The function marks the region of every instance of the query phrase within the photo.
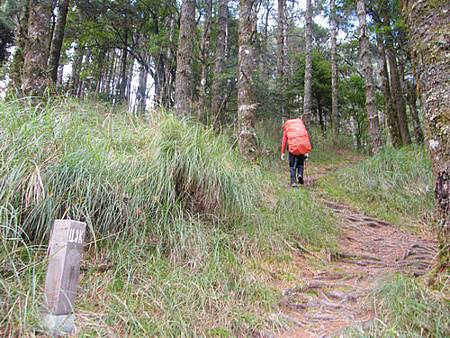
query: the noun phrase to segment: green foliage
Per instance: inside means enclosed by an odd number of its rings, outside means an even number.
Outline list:
[[[357,150],[361,150],[365,149],[368,142],[368,123],[365,105],[365,95],[364,82],[363,78],[357,75],[352,75],[349,77],[341,80],[339,88],[341,103],[340,105],[342,110],[342,117],[350,119],[351,118],[353,119]]]
[[[2,66],[4,62],[8,60],[9,54],[9,48],[14,45],[15,35],[14,33],[15,23],[13,18],[19,15],[21,6],[24,6],[24,0],[8,0],[0,2],[0,66]],[[0,78],[3,78],[3,75],[0,68]]]
[[[396,274],[383,281],[374,292],[372,296],[377,317],[375,321],[365,328],[361,328],[355,327],[347,331],[347,335],[351,335],[357,337],[427,337],[447,337],[450,331],[450,307],[448,301],[445,299],[448,294],[448,286],[441,290],[431,290],[420,280],[400,274]]]
[[[322,51],[314,49],[312,55],[312,93],[314,106],[323,110],[331,111],[331,65],[330,61],[326,59]],[[297,101],[296,97],[303,94],[304,88],[305,58],[303,53],[298,60],[298,67],[292,79],[289,83],[287,97],[291,103],[295,103]],[[290,107],[291,111],[295,109],[294,107]]]
[[[2,2],[0,5],[0,24],[3,30],[4,29],[8,29],[13,30],[14,28],[14,23],[13,18],[19,13],[21,8],[26,5],[25,4],[26,0],[7,0]],[[4,32],[2,32],[3,36]]]
[[[428,222],[433,205],[433,191],[431,163],[425,149],[421,146],[410,146],[398,150],[388,147],[375,156],[364,161],[350,168],[341,170],[323,180],[320,185],[333,197],[350,203],[368,213],[409,229],[421,222]]]
[[[359,154],[353,150],[351,136],[344,133],[340,133],[336,136],[331,133],[325,133],[318,128],[314,128],[310,131],[313,141],[313,148],[310,154],[310,158],[311,162],[319,164],[329,165],[333,166],[349,160],[355,157],[359,157]]]

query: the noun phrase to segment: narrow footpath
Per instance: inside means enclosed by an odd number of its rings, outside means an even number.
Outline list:
[[[293,324],[289,330],[281,333],[279,337],[319,337],[340,336],[345,328],[352,326],[369,324],[376,316],[371,308],[369,295],[386,273],[399,272],[407,272],[416,275],[421,275],[428,271],[437,252],[437,244],[431,239],[407,233],[382,220],[367,216],[356,211],[347,205],[330,201],[324,196],[314,192],[317,197],[340,218],[340,236],[338,244],[338,254],[329,257],[325,269],[307,270],[300,280],[296,282],[298,286],[283,290],[283,297],[280,303],[280,310],[285,318]],[[307,187],[311,188],[321,175],[317,175],[310,180]]]

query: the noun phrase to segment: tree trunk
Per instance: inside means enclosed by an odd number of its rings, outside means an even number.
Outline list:
[[[9,72],[10,81],[8,87],[8,96],[15,95],[20,95],[21,88],[22,84],[23,68],[24,60],[24,51],[26,42],[26,38],[28,33],[29,5],[26,3],[19,18],[19,23],[18,28],[16,34],[16,49],[14,53],[13,60]]]
[[[167,73],[165,67],[164,57],[162,53],[158,54],[158,59],[156,63],[155,70],[155,85],[154,83],[155,89],[155,102],[159,105],[163,107],[168,107],[165,100],[164,99],[164,91],[166,84],[167,78],[166,80],[166,75]]]
[[[80,75],[81,71],[83,58],[84,54],[84,46],[80,45],[78,45],[75,49],[74,59],[72,65],[72,77],[71,75],[72,86],[71,90],[73,96],[79,96],[80,79]]]
[[[450,41],[450,18],[448,11],[448,2],[444,0],[402,0],[403,13],[409,28],[413,66],[421,101],[424,109],[425,135],[430,152],[435,183],[435,193],[437,224],[440,231],[439,237],[440,241],[440,260],[438,268],[448,272],[450,261],[450,132],[450,87],[449,83],[450,65],[448,61],[448,41]]]
[[[335,0],[330,0],[330,18],[331,40],[331,61],[332,73],[331,71],[332,79],[332,109],[331,118],[333,131],[334,135],[338,135],[339,128],[338,113],[338,74],[337,53],[337,49],[336,42],[337,32],[336,11]]]
[[[360,29],[360,50],[361,60],[363,67],[363,71],[365,83],[366,103],[367,114],[369,122],[369,127],[370,149],[372,153],[377,153],[382,147],[379,126],[379,121],[375,104],[375,100],[373,80],[373,74],[372,63],[370,53],[369,39],[367,33],[366,12],[364,2],[363,0],[357,0],[357,11]]]
[[[47,88],[50,82],[47,64],[49,51],[50,37],[50,28],[52,12],[52,5],[51,1],[41,0],[30,0],[29,5],[29,14],[27,39],[25,45],[25,51],[23,71],[23,76],[22,91],[25,96],[42,96]]]
[[[85,77],[80,79],[78,90],[78,97],[81,98],[85,96],[83,95],[89,94],[91,82],[91,77]],[[84,69],[88,68],[86,66],[90,65],[91,61],[92,52],[92,48],[88,47],[84,50],[86,51],[86,55],[83,57],[81,65],[80,72],[82,74],[84,70]]]
[[[51,3],[52,8],[51,9],[51,19],[50,32],[49,36],[50,36],[48,48],[49,55],[50,57],[51,45],[53,38],[56,24],[56,20],[55,9],[57,5],[58,0],[48,0],[52,2]]]
[[[257,104],[255,101],[253,85],[253,78],[255,66],[255,59],[256,29],[257,15],[255,7],[257,0],[240,0],[239,23],[239,56],[238,65],[239,69],[238,74],[238,112],[239,134],[238,138],[240,151],[243,156],[249,159],[255,159],[257,152],[256,141],[255,116],[257,108]]]
[[[128,64],[128,31],[127,24],[125,28],[124,43],[124,47],[122,48],[121,61],[120,85],[119,88],[118,103],[123,102],[127,100],[126,96],[126,92],[128,80],[127,72]]]
[[[175,38],[175,26],[176,22],[175,15],[173,14],[169,16],[167,24],[169,33],[169,45],[167,49],[166,56],[166,61],[164,69],[165,73],[164,77],[165,79],[162,91],[163,93],[162,102],[163,106],[168,108],[173,107],[174,103],[174,99],[175,85],[174,87],[176,72],[176,64],[174,59],[174,55],[173,46]]]
[[[261,48],[260,65],[259,64],[260,69],[260,73],[264,75],[264,80],[269,78],[270,67],[267,67],[269,54],[268,50],[269,30],[269,18],[272,7],[271,0],[265,0],[266,9],[263,22],[264,22],[261,33],[262,37]]]
[[[99,52],[97,52],[95,57],[96,61],[95,72],[95,78],[96,86],[95,91],[96,95],[99,95],[102,91],[103,84],[105,80],[105,73],[107,73],[107,68],[109,64],[110,60],[109,59],[109,54],[106,49],[105,47],[101,48]]]
[[[321,103],[320,98],[317,98],[317,103],[319,122],[322,132],[325,132],[326,129],[324,120],[322,104]]]
[[[206,0],[205,4],[206,6],[206,10],[202,37],[201,42],[201,75],[199,93],[199,102],[198,117],[201,121],[203,113],[207,108],[207,91],[208,79],[209,67],[210,59],[209,61],[210,49],[211,22],[212,18],[212,0]]]
[[[311,120],[312,114],[312,82],[311,84],[312,76],[312,15],[311,0],[306,0],[305,25],[305,40],[306,44],[305,57],[305,67],[304,90],[303,116],[306,126],[310,127]]]
[[[280,112],[282,117],[285,118],[287,117],[285,101],[286,61],[287,52],[286,37],[287,32],[286,29],[287,22],[286,17],[286,0],[278,0],[278,20],[277,43],[277,75],[280,104]]]
[[[147,93],[146,95],[147,89],[147,72],[144,66],[142,64],[139,69],[139,82],[136,95],[136,112],[141,113],[145,112]]]
[[[109,52],[109,56],[108,61],[109,67],[106,79],[105,79],[102,91],[106,96],[106,97],[110,98],[111,94],[111,83],[113,79],[114,75],[114,67],[116,60],[116,54],[114,49],[113,49]]]
[[[418,112],[417,105],[417,99],[416,90],[417,92],[416,83],[414,82],[409,85],[408,92],[409,92],[408,96],[411,113],[412,118],[414,125],[414,131],[415,139],[417,143],[422,143],[424,139],[423,130],[422,130]]]
[[[128,108],[131,104],[131,88],[132,80],[134,72],[134,68],[135,60],[132,56],[131,58],[129,58],[127,65],[127,79],[126,86],[125,99],[128,106]]]
[[[214,75],[212,87],[211,109],[213,116],[213,121],[216,126],[221,120],[221,110],[225,96],[224,89],[225,89],[223,76],[226,48],[227,31],[228,21],[228,0],[220,0],[219,5],[218,27],[216,47],[214,69]]]
[[[61,64],[58,66],[57,75],[57,81],[56,83],[59,88],[63,87],[63,82],[64,70],[64,66],[65,65]]]
[[[386,51],[391,77],[391,88],[395,103],[395,106],[397,113],[399,125],[402,141],[404,145],[410,144],[411,142],[408,126],[405,103],[403,98],[403,94],[399,75],[395,49],[394,48],[393,41],[392,32],[388,31],[385,35],[386,43]],[[390,28],[391,24],[389,18],[386,14],[385,16],[385,24]]]
[[[193,66],[192,62],[193,56],[193,47],[195,35],[195,0],[183,0],[182,5],[180,23],[179,42],[178,40],[176,79],[175,86],[175,110],[178,115],[190,113],[192,108],[193,85]]]
[[[376,36],[377,42],[378,52],[382,62],[382,66],[380,68],[380,77],[382,80],[382,87],[384,103],[384,112],[386,116],[390,136],[391,136],[392,145],[397,148],[397,147],[401,146],[402,142],[399,126],[397,113],[393,106],[392,99],[390,91],[390,86],[388,69],[387,65],[385,49],[381,35],[377,32]]]
[[[55,84],[57,82],[59,61],[63,42],[66,22],[69,4],[69,0],[60,0],[58,7],[58,15],[54,33],[50,51],[49,66],[52,80]]]
[[[117,50],[117,56],[116,61],[114,65],[113,75],[112,88],[112,96],[114,104],[116,102],[120,92],[121,76],[120,77],[121,70],[120,72],[121,66],[121,50]]]

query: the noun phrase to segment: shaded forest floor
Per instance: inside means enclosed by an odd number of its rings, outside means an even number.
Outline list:
[[[436,245],[431,236],[426,234],[416,235],[400,230],[392,224],[374,217],[367,216],[346,204],[334,201],[316,184],[323,176],[340,168],[351,166],[359,158],[344,153],[344,160],[340,163],[332,165],[311,165],[311,174],[304,189],[309,189],[315,198],[319,199],[337,215],[339,234],[337,250],[326,258],[315,255],[294,259],[299,275],[293,282],[279,285],[283,294],[280,304],[281,314],[294,326],[279,335],[285,337],[316,337],[340,335],[348,328],[359,327],[366,330],[377,317],[376,310],[370,305],[370,298],[376,288],[385,281],[387,275],[397,272],[407,273],[416,276],[422,275],[430,269],[437,253]]]

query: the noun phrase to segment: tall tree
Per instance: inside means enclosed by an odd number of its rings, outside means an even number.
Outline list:
[[[380,69],[380,77],[382,81],[381,84],[383,93],[384,107],[384,113],[386,118],[390,136],[393,147],[398,147],[402,145],[402,141],[400,131],[396,109],[393,106],[390,87],[389,74],[387,65],[385,47],[381,32],[382,28],[380,23],[376,30],[376,36],[378,53],[381,60]]]
[[[411,143],[406,112],[406,109],[403,92],[401,87],[401,83],[396,55],[391,28],[391,22],[389,15],[389,11],[385,8],[384,13],[385,17],[384,22],[387,27],[385,35],[385,42],[387,58],[391,77],[391,94],[393,95],[395,104],[395,108],[397,112],[398,120],[402,141],[404,145]]]
[[[207,94],[208,76],[210,61],[210,41],[211,33],[212,9],[212,0],[205,0],[205,15],[200,49],[201,57],[201,72],[200,77],[199,100],[199,111],[198,109],[199,116],[197,117],[201,118],[202,113],[207,107]]]
[[[367,31],[366,12],[365,5],[363,0],[357,0],[357,13],[359,22],[360,38],[360,52],[364,78],[365,80],[366,104],[367,114],[369,122],[369,127],[370,147],[372,152],[376,153],[380,150],[382,145],[381,140],[379,126],[379,121],[375,104],[372,63],[370,55],[370,50],[369,39]]]
[[[70,0],[60,0],[58,6],[58,15],[51,45],[49,62],[49,66],[51,75],[51,80],[55,83],[57,82],[58,74],[58,69],[61,52],[61,50],[63,43],[66,21],[69,5]]]
[[[408,88],[408,98],[410,109],[412,120],[413,120],[414,130],[415,139],[417,143],[422,143],[424,139],[423,131],[421,126],[417,104],[417,93],[416,95],[417,89],[416,83],[417,82],[413,81],[412,82],[408,82],[407,86]]]
[[[118,84],[119,88],[118,93],[118,101],[121,102],[126,101],[126,93],[128,78],[127,68],[128,66],[128,47],[129,35],[128,26],[128,22],[125,18],[123,46],[121,53],[121,64],[120,81]]]
[[[278,20],[277,43],[277,76],[278,86],[280,93],[280,108],[281,116],[286,117],[285,90],[285,86],[287,47],[287,29],[286,6],[286,0],[278,0]]]
[[[24,59],[24,53],[27,36],[28,29],[29,9],[29,4],[26,2],[18,17],[18,24],[16,32],[16,44],[12,63],[10,67],[9,72],[10,81],[8,85],[8,95],[14,95],[19,93],[21,89],[22,84],[22,80]]]
[[[47,0],[30,0],[29,5],[29,13],[27,37],[25,45],[22,91],[25,96],[42,96],[48,86],[50,81],[47,65],[49,53],[50,38],[50,28],[52,13],[52,2]]]
[[[141,113],[145,111],[147,95],[147,72],[144,66],[142,64],[139,69],[139,81],[137,90],[136,95],[136,112]]]
[[[448,13],[448,2],[444,0],[402,0],[403,14],[409,29],[411,54],[420,97],[424,111],[424,118],[427,144],[430,152],[435,183],[435,193],[437,224],[440,231],[440,261],[439,268],[448,268],[450,263],[450,117],[450,85],[449,81],[450,67],[448,60],[448,41],[450,41],[450,17]]]
[[[84,54],[84,45],[83,45],[79,43],[75,48],[73,61],[72,65],[71,86],[72,95],[77,97],[80,96],[80,91],[81,83],[80,74],[82,69],[82,65]]]
[[[257,104],[255,101],[253,77],[256,64],[255,55],[256,33],[256,27],[257,19],[256,6],[257,0],[240,0],[239,23],[239,46],[238,69],[238,113],[239,133],[238,137],[239,143],[239,148],[242,155],[249,159],[254,159],[257,153],[256,140],[255,119]]]
[[[330,0],[330,11],[331,49],[331,55],[332,77],[332,111],[331,116],[332,124],[334,135],[337,135],[339,127],[338,122],[338,74],[337,51],[336,41],[337,35],[337,30],[336,9],[335,0]]]
[[[219,122],[224,98],[224,92],[223,94],[224,84],[223,75],[225,59],[227,36],[228,14],[228,0],[219,0],[218,27],[215,56],[213,80],[212,89],[211,93],[212,93],[211,109],[214,116],[214,121],[215,123]]]
[[[163,93],[163,102],[164,106],[168,107],[172,107],[174,104],[174,100],[172,99],[172,95],[174,91],[176,71],[175,56],[174,50],[171,46],[175,44],[175,28],[176,24],[175,15],[173,14],[168,17],[169,44],[167,50],[166,57],[167,61],[165,69],[165,81]]]
[[[311,0],[306,0],[305,19],[305,68],[304,89],[303,112],[303,116],[307,127],[309,127],[311,121],[312,113],[312,86],[311,82],[312,78],[312,13]]]
[[[216,51],[214,65],[214,75],[211,93],[211,109],[214,115],[214,119],[217,124],[224,99],[224,95],[223,91],[224,87],[223,72],[225,61],[225,54],[227,46],[227,37],[228,15],[228,0],[219,0],[219,16],[217,24],[217,34]]]
[[[195,0],[183,0],[181,9],[180,28],[177,55],[176,61],[177,61],[175,89],[175,109],[177,114],[179,115],[187,113],[192,109],[193,83],[193,67],[192,63],[193,55],[193,46],[195,34]]]
[[[262,17],[261,38],[260,48],[259,63],[259,73],[266,75],[270,72],[270,67],[268,67],[268,60],[270,56],[268,46],[269,48],[269,24],[270,24],[269,20],[271,12],[273,7],[272,0],[262,0],[261,5],[264,9],[264,14]],[[263,77],[268,79],[268,76]]]

